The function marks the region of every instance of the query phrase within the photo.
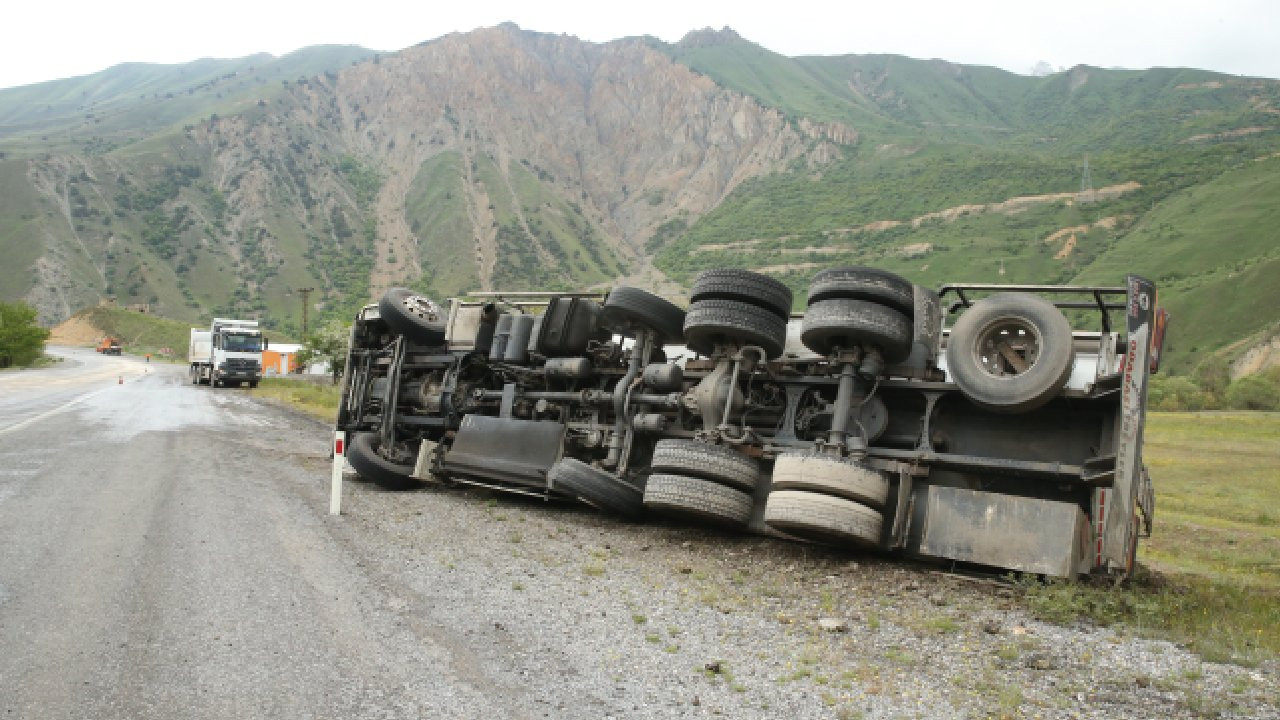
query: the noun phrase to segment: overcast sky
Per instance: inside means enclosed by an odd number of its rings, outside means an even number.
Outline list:
[[[1041,60],[1056,68],[1082,64],[1110,67],[1182,66],[1280,79],[1280,3],[1275,0],[1062,0],[937,0],[861,0],[790,2],[746,0],[646,0],[635,2],[528,0],[462,0],[402,2],[391,0],[209,0],[34,0],[5,4],[3,39],[0,43],[0,88],[95,72],[125,61],[177,63],[204,57],[237,57],[264,51],[279,55],[308,45],[330,43],[358,45],[389,52],[446,34],[512,21],[527,29],[573,35],[598,43],[625,36],[646,34],[674,42],[693,28],[730,26],[746,38],[784,55],[889,53],[995,66],[1025,74]]]

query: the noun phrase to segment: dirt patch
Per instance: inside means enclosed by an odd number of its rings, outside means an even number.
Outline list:
[[[1054,259],[1057,260],[1063,260],[1070,256],[1071,254],[1077,246],[1078,242],[1077,235],[1073,233],[1067,240],[1059,251],[1055,254]]]
[[[825,263],[805,262],[803,263],[797,263],[773,265],[755,268],[753,270],[754,272],[765,273],[778,273],[787,272],[825,267]]]
[[[91,323],[83,315],[79,314],[70,318],[52,329],[48,342],[55,345],[76,346],[95,346],[98,341],[104,334],[99,328]]]
[[[1224,139],[1240,137],[1269,131],[1276,129],[1271,127],[1251,126],[1218,133],[1197,134],[1189,137],[1181,142],[1185,143],[1192,143],[1210,140]]]

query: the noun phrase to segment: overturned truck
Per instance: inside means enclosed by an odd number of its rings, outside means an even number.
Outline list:
[[[656,513],[810,542],[890,552],[951,563],[1066,577],[1131,573],[1139,537],[1150,532],[1154,497],[1141,456],[1147,379],[1157,362],[1164,315],[1156,313],[1154,285],[1131,275],[1121,287],[952,284],[933,291],[875,267],[841,267],[821,271],[811,280],[803,313],[793,313],[792,290],[771,277],[736,269],[705,270],[693,282],[688,310],[641,289],[620,286],[607,293],[484,292],[438,303],[406,289],[393,289],[359,313],[352,328],[336,428],[346,437],[347,460],[361,476],[394,490],[437,479],[552,499],[579,500],[606,512],[634,518]]]

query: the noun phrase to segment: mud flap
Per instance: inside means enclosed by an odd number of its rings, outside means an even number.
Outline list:
[[[545,489],[548,469],[562,456],[566,427],[563,423],[472,415],[465,415],[451,447],[440,463],[446,474]]]
[[[907,550],[918,556],[986,565],[1024,572],[1071,578],[1088,569],[1090,528],[1084,512],[1075,504],[948,487],[928,486],[916,491],[916,513]]]

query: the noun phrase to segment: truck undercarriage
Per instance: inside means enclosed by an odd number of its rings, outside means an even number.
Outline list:
[[[810,285],[804,313],[793,315],[791,290],[769,277],[741,270],[709,270],[695,278],[688,310],[637,288],[619,287],[608,293],[477,293],[440,304],[400,288],[360,311],[352,328],[337,427],[346,437],[347,459],[361,475],[392,489],[436,478],[551,499],[581,500],[604,511],[636,518],[655,512],[792,539],[1055,576],[1130,573],[1140,530],[1149,531],[1154,497],[1140,458],[1146,383],[1152,364],[1155,288],[1133,275],[1121,287],[948,285],[935,292],[875,268],[848,267],[819,272]],[[1066,315],[1095,322],[1090,330],[1073,330]]]

